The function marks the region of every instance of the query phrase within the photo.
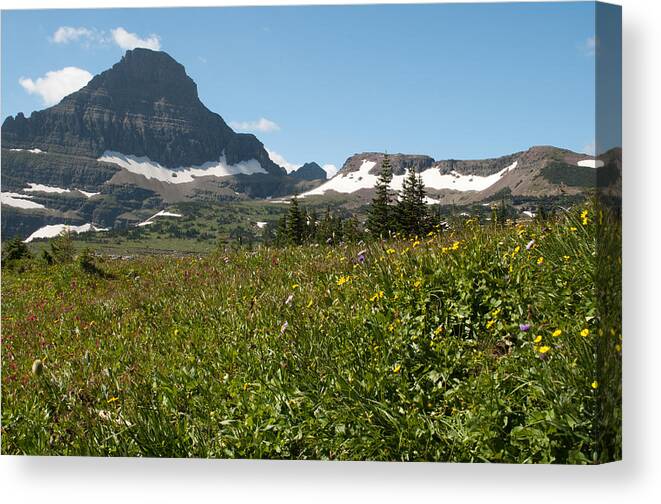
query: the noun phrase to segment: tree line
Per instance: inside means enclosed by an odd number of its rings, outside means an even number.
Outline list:
[[[301,207],[298,199],[295,195],[290,202],[289,211],[281,217],[275,230],[273,242],[278,245],[313,243],[334,243],[356,241],[368,238],[383,239],[396,233],[406,236],[422,236],[433,227],[432,218],[425,202],[426,196],[424,183],[420,174],[416,173],[414,168],[409,169],[403,183],[401,192],[394,191],[390,186],[393,176],[389,155],[385,154],[382,164],[382,169],[375,186],[375,193],[368,209],[366,222],[363,224],[354,217],[345,218],[328,210],[320,220],[314,210],[309,211]]]

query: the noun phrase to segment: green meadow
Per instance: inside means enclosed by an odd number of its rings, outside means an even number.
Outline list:
[[[240,247],[220,249],[194,257],[136,256],[128,260],[89,256],[50,265],[36,258],[2,271],[2,454],[412,461],[598,463],[621,457],[621,322],[619,316],[619,223],[589,204],[546,220],[481,224],[472,218],[415,238],[395,238],[363,244]],[[597,273],[613,281],[600,292]],[[608,226],[609,236],[599,235]]]

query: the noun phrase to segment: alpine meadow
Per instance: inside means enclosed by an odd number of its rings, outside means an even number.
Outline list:
[[[600,464],[622,459],[622,189],[620,9],[596,2],[575,3],[140,9],[2,12],[2,232],[1,453],[31,455],[386,461]],[[310,35],[325,24],[333,29],[323,44]],[[528,65],[526,79],[507,74],[509,66]],[[221,46],[206,26],[223,31],[231,42]],[[348,43],[356,26],[364,27],[364,38]],[[44,31],[28,42],[29,25]],[[41,50],[50,62],[33,63]],[[478,38],[466,43],[462,29]]]

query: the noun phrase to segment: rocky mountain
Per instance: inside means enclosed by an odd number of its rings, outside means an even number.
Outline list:
[[[592,190],[597,186],[608,187],[621,183],[621,149],[614,149],[595,159],[590,156],[551,146],[535,146],[527,150],[495,158],[476,160],[436,160],[426,155],[389,154],[393,175],[391,186],[395,191],[401,189],[407,170],[412,169],[419,173],[425,185],[429,203],[468,205],[491,200],[504,196],[524,201],[553,197],[576,196]],[[301,195],[303,198],[334,194],[351,194],[354,198],[368,201],[382,168],[384,153],[364,152],[349,157],[336,175],[325,183]]]
[[[65,97],[58,104],[25,117],[22,113],[6,119],[2,127],[2,159],[1,182],[3,195],[2,232],[4,236],[25,235],[44,225],[54,223],[91,223],[105,228],[132,222],[134,211],[161,208],[164,204],[194,199],[219,200],[281,196],[308,190],[323,180],[312,165],[293,177],[271,160],[263,145],[254,135],[235,133],[219,115],[208,110],[199,99],[196,85],[182,66],[166,53],[144,49],[134,49],[127,52],[117,64],[96,76],[83,88]]]
[[[111,68],[94,77],[85,87],[69,95],[54,106],[31,114],[8,117],[2,126],[2,150],[0,180],[2,188],[2,235],[7,238],[17,234],[26,237],[47,225],[74,225],[89,228],[131,227],[169,204],[199,200],[213,202],[298,195],[309,198],[343,195],[357,208],[370,200],[385,155],[372,151],[349,156],[340,171],[330,179],[320,165],[311,161],[289,174],[270,158],[262,143],[253,135],[235,133],[219,115],[208,110],[199,99],[196,85],[182,66],[166,53],[134,48]],[[596,187],[611,188],[616,195],[621,185],[621,150],[615,149],[597,158],[550,146],[539,146],[497,158],[477,160],[436,160],[428,155],[390,154],[393,173],[392,189],[400,190],[407,170],[419,171],[427,189],[428,203],[467,205],[508,197],[519,202],[578,196]]]
[[[125,56],[110,69],[96,76],[82,89],[65,97],[60,103],[45,110],[35,112],[27,119],[21,112],[15,117],[8,117],[2,126],[2,145],[7,148],[37,149],[48,153],[100,158],[107,150],[147,158],[167,168],[198,165],[224,157],[227,165],[234,165],[242,161],[256,160],[265,172],[282,176],[285,171],[270,159],[262,144],[253,134],[236,134],[220,116],[208,110],[199,99],[196,85],[186,73],[184,67],[166,53],[138,48],[126,52]]]
[[[315,162],[306,163],[290,174],[292,176],[295,178],[305,180],[327,180],[327,174],[325,170],[319,165]]]

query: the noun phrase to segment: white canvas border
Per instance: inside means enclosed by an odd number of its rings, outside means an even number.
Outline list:
[[[624,76],[624,306],[624,401],[625,407],[624,462],[597,467],[521,466],[486,465],[237,461],[20,457],[0,457],[0,498],[5,502],[113,502],[196,502],[200,501],[325,502],[436,502],[524,503],[592,502],[661,502],[660,468],[659,399],[661,340],[658,335],[659,289],[659,225],[657,221],[661,169],[656,166],[661,132],[658,123],[660,78],[659,57],[661,33],[656,22],[661,17],[659,3],[642,0],[623,0]],[[162,0],[67,1],[1,0],[0,8],[181,6],[185,2]],[[291,5],[321,3],[396,3],[335,1],[313,2],[305,0],[271,1],[196,1],[189,5]]]

